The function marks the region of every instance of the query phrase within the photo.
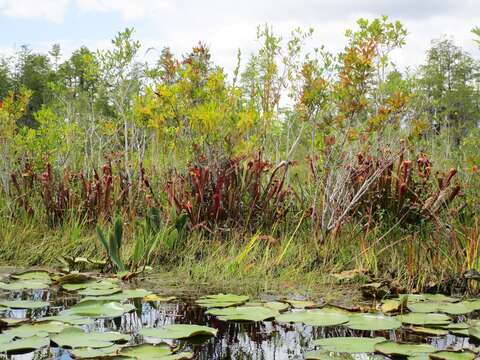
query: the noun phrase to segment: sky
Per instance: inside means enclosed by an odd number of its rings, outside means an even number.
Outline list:
[[[480,52],[470,29],[480,25],[480,0],[245,0],[241,1],[219,0],[0,0],[0,55],[9,55],[25,43],[36,51],[45,52],[55,43],[61,44],[63,56],[67,56],[78,47],[85,45],[92,49],[107,48],[115,33],[127,27],[135,27],[135,37],[142,42],[144,54],[154,56],[167,46],[179,55],[186,52],[199,41],[206,43],[211,49],[214,61],[228,71],[232,70],[236,61],[236,52],[239,47],[245,56],[256,49],[256,26],[267,23],[272,26],[276,33],[286,38],[292,29],[299,27],[305,29],[314,28],[314,35],[308,46],[312,48],[322,45],[334,53],[345,46],[344,30],[355,26],[355,22],[359,17],[371,18],[387,14],[391,20],[400,20],[408,30],[407,45],[393,54],[394,61],[402,68],[419,66],[423,61],[432,39],[449,37],[474,56],[480,57]]]

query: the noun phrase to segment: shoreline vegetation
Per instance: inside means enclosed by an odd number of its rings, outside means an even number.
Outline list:
[[[371,20],[360,19],[352,30],[345,31],[345,49],[334,55],[322,47],[308,50],[313,30],[294,30],[286,40],[277,36],[269,26],[258,27],[258,50],[248,57],[238,52],[238,64],[231,75],[213,62],[209,49],[200,42],[188,55],[176,56],[166,47],[154,64],[141,61],[143,49],[130,28],[115,35],[110,49],[94,52],[83,46],[65,60],[58,45],[45,55],[23,46],[14,57],[0,57],[0,263],[17,267],[58,266],[74,270],[122,273],[148,277],[147,267],[183,282],[256,292],[275,290],[302,293],[340,283],[348,291],[368,283],[375,293],[435,292],[475,295],[480,277],[480,176],[477,169],[480,162],[480,62],[448,39],[434,40],[423,64],[413,71],[402,71],[393,64],[390,56],[408,41],[406,28],[399,22],[383,17]],[[480,42],[480,30],[472,30],[472,41]]]

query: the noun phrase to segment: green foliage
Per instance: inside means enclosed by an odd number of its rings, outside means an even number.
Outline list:
[[[123,226],[121,218],[116,218],[113,229],[109,232],[108,239],[104,232],[98,224],[96,229],[98,238],[103,246],[112,265],[119,271],[125,271],[127,270],[121,258],[122,241],[123,231]]]

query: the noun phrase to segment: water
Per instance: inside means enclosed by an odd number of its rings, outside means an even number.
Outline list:
[[[136,311],[116,319],[96,320],[93,325],[83,326],[86,331],[117,331],[133,335],[131,344],[143,343],[143,339],[137,334],[142,327],[158,327],[175,323],[207,325],[219,329],[218,335],[214,338],[196,339],[196,343],[182,341],[170,342],[180,346],[183,351],[190,351],[195,354],[194,359],[203,360],[268,360],[303,359],[306,352],[314,350],[313,340],[321,338],[343,336],[358,336],[365,337],[382,336],[390,340],[432,344],[436,349],[473,349],[475,344],[470,343],[470,339],[450,335],[438,337],[416,335],[406,329],[384,332],[374,332],[354,331],[342,326],[323,328],[294,324],[280,324],[270,321],[255,323],[227,323],[205,314],[204,309],[196,306],[192,300],[185,299],[167,303],[142,303],[134,300]],[[76,303],[80,298],[67,293],[53,290],[38,290],[34,291],[5,293],[8,298],[14,299],[50,301],[51,305],[47,310],[11,310],[4,312],[0,317],[22,318],[39,318],[43,316],[55,315],[62,310]],[[68,350],[52,347],[33,353],[0,357],[0,359],[25,360],[55,359],[68,360],[72,358]],[[358,354],[344,359],[373,359],[372,355]]]

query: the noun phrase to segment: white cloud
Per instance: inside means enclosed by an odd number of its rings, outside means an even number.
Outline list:
[[[42,18],[46,20],[58,23],[62,23],[70,0],[0,0],[0,14],[11,17],[24,18]]]
[[[86,12],[118,12],[126,20],[136,20],[151,17],[155,17],[164,15],[174,9],[173,2],[169,1],[155,0],[77,0],[76,2],[79,9]]]

